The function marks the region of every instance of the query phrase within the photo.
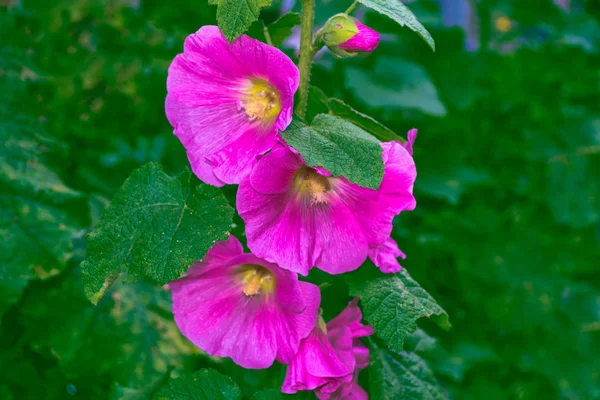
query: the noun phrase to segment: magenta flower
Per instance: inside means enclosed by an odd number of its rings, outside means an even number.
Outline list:
[[[166,115],[185,148],[194,173],[204,182],[217,186],[240,182],[249,172],[256,161],[256,157],[268,151],[279,137],[278,130],[285,130],[292,118],[293,98],[299,82],[299,71],[292,61],[281,51],[244,35],[229,43],[216,26],[204,26],[196,33],[188,36],[184,44],[184,53],[176,56],[169,69],[167,82]]]
[[[361,324],[362,315],[357,305],[358,300],[354,299],[345,310],[326,325],[320,316],[318,323],[308,337],[302,341],[295,358],[288,366],[281,392],[292,394],[300,390],[314,390],[317,397],[322,400],[334,400],[367,399],[367,394],[357,383],[359,371],[369,365],[369,350],[358,338],[373,335],[372,327]]]
[[[375,50],[379,44],[379,40],[380,34],[362,23],[355,19],[354,23],[358,32],[348,40],[338,45],[342,49],[348,52],[371,52]]]
[[[270,367],[275,359],[286,364],[291,361],[298,349],[300,340],[308,336],[316,323],[320,301],[320,292],[318,286],[297,280],[297,275],[251,254],[244,254],[242,244],[232,235],[228,240],[216,243],[202,261],[191,266],[186,276],[169,284],[172,294],[175,321],[181,331],[191,342],[210,355],[230,358],[242,367],[257,369]]]
[[[269,153],[262,157],[251,173],[240,185],[237,195],[238,212],[246,224],[246,232],[249,248],[258,256],[277,263],[280,267],[306,275],[311,268],[315,266],[331,274],[338,274],[356,269],[365,261],[370,252],[376,252],[390,238],[393,217],[402,211],[415,209],[416,202],[412,193],[417,171],[408,147],[397,142],[381,143],[383,149],[384,177],[378,191],[349,183],[345,177],[333,177],[321,168],[311,168],[304,163],[301,157],[287,147],[277,146]]]

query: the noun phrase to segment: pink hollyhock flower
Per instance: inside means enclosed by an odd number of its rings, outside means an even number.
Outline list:
[[[407,147],[397,142],[381,143],[383,149],[384,177],[378,191],[351,184],[345,177],[333,177],[321,168],[308,167],[300,156],[285,146],[276,146],[272,151],[261,158],[251,173],[240,185],[237,195],[237,206],[239,214],[245,222],[249,248],[258,256],[273,262],[284,268],[306,275],[311,268],[315,266],[331,274],[338,274],[357,269],[365,260],[371,251],[374,258],[391,234],[393,217],[402,211],[415,209],[416,202],[412,192],[416,174],[416,167]]]
[[[342,49],[349,52],[371,52],[375,50],[379,44],[379,40],[380,34],[357,20],[353,20],[358,32],[348,40],[338,45]]]
[[[242,244],[232,235],[228,240],[216,243],[202,261],[191,266],[186,276],[169,284],[172,293],[175,322],[181,331],[191,342],[210,355],[230,358],[241,367],[257,369],[270,367],[275,359],[286,364],[291,361],[298,349],[300,340],[307,337],[316,323],[320,301],[320,292],[318,286],[297,280],[297,275],[251,254],[244,254]]]
[[[292,61],[281,51],[244,35],[229,43],[216,26],[204,26],[196,33],[188,36],[184,44],[184,52],[176,56],[169,69],[167,82],[166,113],[168,119],[185,148],[194,173],[204,182],[216,186],[240,182],[243,177],[249,173],[258,156],[269,150],[279,137],[278,130],[285,130],[292,118],[293,98],[299,82],[299,71]]]
[[[295,358],[288,366],[282,389],[284,393],[293,394],[300,390],[314,390],[317,397],[322,400],[356,400],[368,398],[367,394],[357,383],[359,371],[369,365],[369,350],[358,338],[373,335],[372,327],[361,324],[362,315],[357,305],[358,300],[354,299],[345,310],[327,324],[319,316],[319,321],[309,336],[302,341]]]

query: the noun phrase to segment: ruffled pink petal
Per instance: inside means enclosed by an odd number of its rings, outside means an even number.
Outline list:
[[[413,146],[417,136],[418,132],[418,130],[413,128],[407,134],[408,141],[402,144],[403,147],[408,151],[411,156],[413,155]]]
[[[237,202],[238,212],[245,222],[248,245],[255,254],[276,263],[282,267],[306,275],[314,265],[325,271],[334,274],[350,271],[359,267],[367,257],[368,243],[354,215],[343,202],[333,196],[330,201],[316,205],[306,205],[298,197],[288,194],[295,176],[302,163],[297,155],[285,148],[276,148],[258,162],[249,179],[243,181],[238,189]]]
[[[394,216],[405,210],[413,210],[416,206],[416,201],[413,195],[413,188],[416,177],[416,169],[414,161],[407,151],[400,143],[395,142],[381,143],[383,149],[384,173],[383,180],[378,191],[351,184],[345,179],[338,181],[338,191],[341,199],[353,213],[370,246],[377,246],[383,242],[390,236],[392,229],[392,223]]]
[[[390,237],[380,245],[369,250],[369,257],[376,266],[384,273],[390,274],[399,272],[402,268],[397,259],[399,257],[405,260],[406,255],[399,249],[397,243]]]
[[[230,260],[235,257],[242,255],[244,252],[243,246],[235,236],[230,235],[228,239],[223,241],[217,242],[206,254],[202,260],[203,262],[216,264],[217,263],[224,263]]]
[[[374,332],[371,326],[362,324],[362,313],[358,305],[358,298],[354,298],[342,312],[333,319],[327,323],[327,328],[330,332],[337,329],[344,328],[350,329],[353,338],[365,337],[373,334]]]
[[[359,32],[350,39],[343,43],[338,46],[346,51],[353,52],[370,52],[376,49],[379,44],[379,33],[356,20],[355,23]]]
[[[297,351],[301,340],[309,335],[317,320],[320,297],[318,286],[304,282],[298,282],[296,274],[282,269],[251,254],[241,254],[241,246],[235,237],[215,245],[209,252],[203,262],[196,264],[185,277],[169,284],[173,295],[173,311],[178,328],[190,341],[210,355],[230,358],[243,367],[256,369],[269,367],[276,358],[283,362],[289,362]],[[245,296],[240,283],[236,281],[235,272],[239,265],[262,265],[270,270],[274,278],[274,295]]]
[[[368,244],[353,215],[343,203],[336,201],[317,207],[308,207],[295,198],[291,198],[285,193],[273,195],[263,195],[254,190],[248,181],[243,181],[238,190],[237,199],[238,212],[246,224],[246,233],[250,249],[259,256],[274,262],[284,268],[306,275],[313,266],[334,274],[346,272],[358,268],[366,258],[368,250]],[[268,175],[263,179],[271,179]]]
[[[348,331],[343,338],[340,338],[340,342],[346,342],[343,350],[334,348],[320,328],[316,327],[308,337],[302,341],[295,358],[288,367],[282,388],[282,392],[292,394],[300,390],[312,390],[328,384],[331,391],[335,391],[339,386],[340,382],[338,378],[343,378],[353,372],[355,363],[350,350],[352,340]]]
[[[284,130],[291,121],[294,94],[299,82],[298,69],[286,55],[277,49],[243,35],[232,43],[227,41],[216,26],[205,26],[187,38],[184,44],[184,53],[177,56],[170,67],[167,83],[168,93],[165,106],[167,117],[174,128],[174,132],[184,145],[194,172],[204,182],[218,186],[228,183],[237,183],[250,172],[257,156],[269,150],[279,136],[277,130]],[[248,81],[257,78],[267,81],[277,90],[281,103],[281,113],[270,123],[250,120],[238,105]]]
[[[296,336],[288,335],[278,335],[278,347],[277,360],[282,363],[286,364],[291,362],[298,351],[300,340],[305,338],[310,334],[316,323],[318,317],[318,313],[320,305],[320,291],[317,286],[306,282],[298,282],[299,287],[305,304],[305,308],[299,312],[287,310],[288,318],[291,322],[293,329],[297,334]]]
[[[268,155],[263,157],[258,161],[249,177],[249,182],[252,188],[257,192],[265,195],[280,194],[286,192],[290,187],[297,172],[303,164],[299,156],[295,154],[286,146],[279,144],[278,143]]]

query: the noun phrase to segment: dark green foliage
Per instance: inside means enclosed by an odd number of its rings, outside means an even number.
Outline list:
[[[383,140],[391,132],[403,138],[411,127],[420,129],[413,151],[419,173],[415,186],[418,208],[398,217],[392,234],[408,257],[402,263],[410,275],[384,276],[370,266],[343,279],[312,271],[308,279],[321,285],[326,319],[336,316],[356,292],[366,319],[378,332],[369,342],[372,364],[360,374],[360,385],[370,391],[370,398],[447,399],[600,400],[600,258],[599,127],[600,13],[594,1],[571,2],[574,10],[567,14],[547,0],[515,3],[502,0],[470,2],[477,5],[480,51],[466,53],[461,29],[443,27],[437,1],[419,0],[407,4],[436,40],[437,53],[428,52],[419,37],[384,15],[367,10],[364,22],[384,34],[380,47],[369,56],[343,60],[320,54],[313,69],[309,104],[308,125],[318,114],[331,114]],[[174,56],[181,51],[185,36],[228,15],[204,1],[60,1],[24,0],[10,9],[0,5],[0,271],[0,399],[148,399],[198,372],[213,369],[210,385],[222,382],[237,397],[257,399],[315,398],[313,394],[278,395],[286,367],[278,365],[263,371],[244,370],[230,361],[207,357],[181,336],[172,319],[169,291],[148,280],[164,282],[170,274],[147,274],[140,263],[113,265],[106,270],[127,272],[123,278],[141,278],[131,285],[118,281],[94,307],[85,295],[80,264],[85,259],[86,235],[105,224],[106,208],[133,171],[152,161],[165,166],[159,181],[171,188],[187,188],[186,174],[176,179],[189,163],[163,112],[167,67]],[[242,19],[230,22],[230,40],[260,15],[273,40],[280,44],[297,17],[280,17],[279,4],[262,8],[260,2],[240,10]],[[384,314],[400,308],[406,298],[415,300],[400,334],[386,334]],[[351,1],[317,2],[317,27],[333,14],[345,11]],[[175,277],[210,244],[199,237],[198,250],[169,271]],[[447,332],[439,328],[434,317],[445,314],[432,298],[450,315],[453,327]],[[513,21],[509,32],[495,30],[495,19],[502,14]],[[399,302],[382,299],[369,288],[381,285]],[[234,215],[232,231],[244,242],[242,221]],[[235,186],[222,189],[229,206],[235,206]],[[374,185],[379,172],[356,177]],[[413,290],[428,290],[415,298],[406,286],[419,281]],[[391,306],[377,310],[377,302]],[[284,49],[296,61],[294,50]]]

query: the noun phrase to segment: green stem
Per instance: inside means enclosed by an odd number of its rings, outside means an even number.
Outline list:
[[[346,15],[348,15],[354,11],[359,4],[358,0],[357,2],[356,0],[345,12]]]
[[[265,25],[263,29],[263,30],[266,41],[268,45],[273,46],[273,45],[269,30],[268,29]]]
[[[299,69],[300,73],[299,96],[299,102],[296,107],[296,112],[301,118],[305,118],[308,98],[308,94],[310,82],[312,61],[314,54],[312,42],[312,35],[314,20],[315,0],[302,0],[301,23],[301,39],[300,44]]]

